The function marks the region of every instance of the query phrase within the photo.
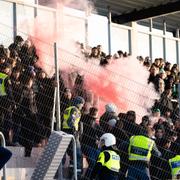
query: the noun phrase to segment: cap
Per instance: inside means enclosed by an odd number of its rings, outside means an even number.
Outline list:
[[[159,112],[160,114],[160,109],[157,108],[153,110],[153,113]]]

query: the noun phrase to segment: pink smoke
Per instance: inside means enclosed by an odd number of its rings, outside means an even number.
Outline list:
[[[131,57],[122,59],[116,59],[108,66],[104,68],[94,64],[90,58],[87,63],[84,58],[80,53],[80,49],[75,42],[84,35],[84,28],[75,18],[64,16],[64,7],[61,0],[61,2],[58,6],[58,22],[55,22],[54,17],[44,13],[43,16],[39,16],[28,26],[29,35],[36,46],[39,58],[38,66],[42,67],[49,75],[52,75],[54,68],[54,54],[53,43],[56,42],[59,44],[58,52],[59,56],[59,65],[60,69],[67,73],[75,71],[81,72],[85,77],[85,86],[87,90],[93,92],[94,102],[98,100],[98,105],[101,115],[104,111],[104,105],[108,103],[112,103],[116,104],[120,112],[125,112],[129,110],[133,110],[136,111],[138,118],[138,122],[140,122],[141,116],[148,114],[147,109],[151,108],[154,102],[158,97],[152,86],[147,84],[149,73],[137,60]],[[76,2],[75,7],[80,6],[80,9],[84,9],[88,3],[84,0]],[[74,7],[74,1],[69,0],[67,1],[63,1],[63,3]],[[63,76],[67,86],[69,86],[68,75]]]

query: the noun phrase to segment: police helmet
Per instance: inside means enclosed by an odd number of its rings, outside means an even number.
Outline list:
[[[100,144],[104,143],[105,146],[108,147],[112,146],[116,144],[116,139],[114,135],[110,133],[106,133],[102,135],[100,139]]]

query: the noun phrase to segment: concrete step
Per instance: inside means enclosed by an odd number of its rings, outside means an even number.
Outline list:
[[[7,180],[30,180],[31,176],[33,172],[37,162],[39,158],[40,157],[43,150],[42,148],[33,148],[32,150],[31,157],[24,157],[24,147],[20,147],[8,146],[7,148],[12,152],[12,156],[10,160],[8,162],[6,168],[7,166],[6,172],[7,176]],[[0,179],[2,179],[2,175],[3,171],[1,169],[0,174]]]
[[[30,180],[32,174],[34,169],[32,168],[7,168],[6,171],[7,180]],[[2,179],[2,169],[0,172],[0,179]]]
[[[33,148],[32,151],[31,157],[24,157],[24,148],[22,147],[7,147],[12,153],[12,157],[8,162],[7,164],[7,168],[35,168],[37,161],[41,155],[41,154],[43,150],[42,148]]]

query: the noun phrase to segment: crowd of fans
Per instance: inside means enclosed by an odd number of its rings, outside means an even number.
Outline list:
[[[121,169],[121,178],[125,177],[128,165],[127,153],[122,151],[122,144],[128,141],[131,136],[142,133],[143,129],[147,129],[151,136],[155,141],[159,150],[163,155],[160,157],[152,157],[150,169],[152,179],[169,179],[169,170],[167,164],[167,160],[173,155],[175,145],[180,142],[180,124],[178,98],[178,85],[180,78],[180,72],[177,64],[173,65],[161,58],[157,58],[153,63],[147,58],[139,57],[137,58],[142,65],[147,67],[150,73],[148,83],[153,83],[156,90],[162,97],[157,100],[152,108],[152,113],[143,117],[141,124],[136,124],[136,111],[130,110],[126,113],[120,113],[114,104],[111,103],[106,105],[104,114],[99,118],[98,113],[98,107],[89,107],[85,106],[81,111],[82,115],[80,120],[81,124],[79,131],[81,150],[84,158],[86,158],[91,170],[97,157],[98,152],[97,142],[100,136],[104,133],[113,133],[117,139],[117,146],[121,153],[122,162]],[[0,47],[0,72],[8,75],[8,79],[1,88],[5,85],[6,91],[6,95],[0,95],[0,130],[4,133],[8,145],[18,146],[21,145],[25,147],[25,156],[31,156],[31,151],[33,146],[41,147],[45,145],[51,132],[51,127],[52,113],[54,101],[54,92],[56,85],[54,77],[49,78],[45,72],[40,68],[35,65],[39,58],[36,53],[36,49],[29,39],[24,41],[22,37],[16,36],[15,41],[6,49],[2,44]],[[62,120],[64,111],[71,105],[71,100],[76,96],[82,96],[86,100],[83,87],[83,78],[77,74],[74,82],[75,90],[69,89],[64,85],[63,80],[60,75],[61,108]],[[116,56],[107,55],[102,51],[102,47],[99,45],[92,48],[90,53],[85,52],[82,45],[82,51],[86,57],[96,59],[99,65],[104,66],[108,65],[111,58],[119,58],[127,57],[129,54],[118,51]],[[86,172],[87,179],[91,171]]]

